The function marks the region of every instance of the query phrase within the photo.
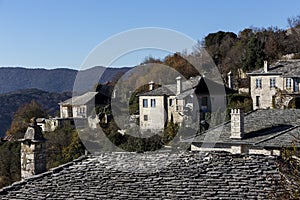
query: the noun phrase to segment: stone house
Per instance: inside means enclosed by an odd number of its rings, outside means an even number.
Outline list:
[[[299,93],[300,75],[300,60],[280,60],[270,66],[268,64],[265,60],[264,64],[264,68],[252,72],[248,74],[250,78],[250,92],[253,103],[253,109],[279,108],[287,108],[289,107],[300,108],[300,97]]]
[[[87,92],[82,95],[73,97],[64,101],[64,102],[59,103],[60,109],[60,117],[50,118],[39,118],[36,120],[38,125],[40,126],[43,132],[50,132],[55,131],[55,129],[62,127],[66,125],[73,127],[74,127],[76,123],[76,128],[85,127],[88,122],[89,118],[88,118],[94,109],[96,104],[96,100],[100,95],[96,92]]]
[[[281,147],[291,147],[294,139],[299,137],[300,129],[300,109],[258,109],[246,114],[245,115],[241,109],[233,109],[231,112],[231,120],[210,129],[205,132],[201,133],[195,137],[189,139],[185,139],[185,142],[191,143],[191,151],[224,151],[237,154],[254,154],[275,155],[279,155]]]
[[[166,126],[168,121],[172,121],[180,123],[183,119],[184,105],[185,103],[183,98],[175,98],[179,95],[184,91],[191,91],[197,80],[193,82],[192,78],[190,82],[187,81],[183,83],[180,76],[176,78],[177,84],[167,85],[153,90],[154,83],[152,82],[149,83],[149,92],[144,93],[139,95],[139,105],[140,125],[140,129],[143,130],[162,131],[165,126]],[[191,97],[187,99],[186,105],[190,103]],[[199,79],[200,77],[195,78]]]
[[[165,85],[156,89],[153,89],[154,82],[149,82],[149,92],[144,93],[139,95],[139,124],[141,130],[162,131],[169,121],[181,124],[184,119],[188,119],[200,122],[200,118],[203,119],[203,114],[209,112],[215,111],[218,109],[225,109],[226,103],[226,94],[235,92],[235,91],[223,85],[210,80],[204,77],[197,76],[199,77],[193,77],[188,80],[182,81],[181,77],[176,77],[176,84]]]
[[[37,121],[37,125],[40,126],[43,132],[50,132],[55,131],[56,128],[59,127],[59,123],[57,118],[37,118],[36,121]]]
[[[63,102],[59,103],[60,107],[60,118],[87,118],[90,113],[92,112],[95,107],[95,98],[98,93],[99,92],[87,92],[82,95],[73,97]]]
[[[64,127],[62,126],[67,125],[73,127],[75,126],[75,123],[73,118],[60,118],[56,117],[54,118],[38,118],[36,119],[38,127],[39,126],[40,126],[43,132],[52,132],[59,128]],[[77,119],[77,121],[79,120],[81,119]]]
[[[109,104],[110,100],[111,90],[111,86],[106,85],[98,89],[98,92],[87,92],[79,96],[75,96],[60,103],[59,102],[60,112],[60,117],[48,118],[37,118],[37,124],[41,127],[43,132],[49,132],[53,131],[57,128],[65,125],[73,127],[79,128],[83,128],[88,126],[94,129],[99,121],[98,116],[94,112],[96,107],[100,105],[105,105]]]

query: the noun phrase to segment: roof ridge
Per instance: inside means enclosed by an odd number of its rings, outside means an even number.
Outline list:
[[[259,144],[275,138],[288,132],[299,127],[300,127],[300,125],[295,125],[297,126],[294,126],[288,129],[282,131],[276,134],[262,140],[258,142],[254,143],[254,147],[255,146]]]

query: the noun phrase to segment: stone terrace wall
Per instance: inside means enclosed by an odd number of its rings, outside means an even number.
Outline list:
[[[47,172],[14,184],[4,189],[0,190],[0,199],[66,199],[70,198],[99,199],[203,199],[269,199],[274,190],[278,190],[277,185],[273,183],[273,180],[281,178],[277,170],[275,158],[259,155],[232,155],[227,153],[219,152],[217,153],[186,153],[181,155],[166,167],[152,173],[142,172],[135,172],[135,162],[125,163],[124,160],[130,160],[130,156],[137,156],[140,163],[147,165],[155,165],[158,161],[163,163],[166,157],[171,155],[163,155],[155,158],[150,154],[124,154],[110,153],[82,158]],[[116,166],[111,166],[114,161],[118,163]]]

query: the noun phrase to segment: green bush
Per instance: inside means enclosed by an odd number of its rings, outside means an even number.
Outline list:
[[[1,142],[0,145],[0,156],[1,160],[0,165],[0,188],[12,184],[12,183],[20,180],[20,143],[16,142]]]

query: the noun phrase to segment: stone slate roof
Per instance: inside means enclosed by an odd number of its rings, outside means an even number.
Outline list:
[[[161,96],[165,95],[170,96],[175,96],[177,88],[176,89],[177,85],[175,84],[168,84],[170,85],[165,85],[156,89],[153,90],[139,95],[140,96]],[[193,89],[199,82],[201,78],[202,77],[198,76],[184,81],[182,81],[182,91],[184,92],[188,91],[193,90]]]
[[[256,70],[251,73],[249,73],[249,75],[253,75],[268,74],[279,74],[285,77],[300,77],[300,60],[280,60],[270,66],[267,73],[265,73],[263,68],[261,68],[258,70]]]
[[[266,147],[270,148],[283,147],[292,147],[293,143],[295,140],[300,138],[300,127],[296,127],[281,134],[280,133],[275,136],[256,143],[255,145],[258,146]],[[297,143],[294,144],[299,147],[299,144]]]
[[[176,90],[174,91],[170,90],[167,86],[162,86],[158,88],[151,91],[140,94],[137,96],[165,96],[163,95],[170,96],[175,96]]]
[[[4,200],[13,199],[127,199],[269,199],[271,194],[275,191],[279,192],[281,190],[278,185],[274,184],[273,180],[279,180],[280,176],[277,170],[275,158],[261,155],[234,155],[222,152],[214,153],[190,153],[186,152],[178,157],[166,167],[154,172],[134,172],[137,163],[123,162],[133,156],[138,159],[140,164],[151,164],[159,162],[163,162],[168,155],[164,154],[154,156],[150,154],[106,153],[96,156],[83,157],[65,165],[51,170],[47,172],[22,181],[0,190],[0,198]],[[125,171],[124,165],[129,167],[132,170]],[[116,166],[112,166],[114,162],[118,162]],[[123,169],[119,170],[118,166]]]
[[[228,87],[224,87],[224,85],[213,81],[204,77],[196,76],[198,77],[193,77],[188,80],[182,82],[182,92],[177,97],[178,99],[182,99],[189,95],[194,94],[196,91],[196,94],[209,94],[209,92],[211,92],[215,94],[222,94],[226,92],[227,94],[236,92]],[[165,85],[156,89],[153,90],[139,95],[140,96],[164,96],[162,95],[171,96],[175,96],[177,88],[176,89],[177,85],[175,84],[168,84],[170,85]]]
[[[84,105],[88,103],[90,101],[95,98],[95,96],[99,93],[97,92],[88,92],[80,96],[76,96],[66,100],[64,102],[58,103],[61,105]]]
[[[275,147],[289,146],[292,142],[291,138],[290,133],[296,133],[300,124],[300,109],[269,109],[267,110],[256,110],[250,113],[245,115],[244,122],[244,128],[245,136],[242,140],[230,139],[231,131],[231,126],[230,121],[218,126],[211,129],[197,136],[193,141],[196,142],[207,142],[205,143],[215,142],[225,144],[249,144],[253,145],[260,144],[260,146],[264,145],[269,145]],[[273,139],[277,137],[282,139]],[[265,144],[264,141],[269,141]]]
[[[194,89],[190,89],[183,92],[176,96],[178,97],[175,98],[179,99],[183,99],[190,95],[193,95],[195,93],[195,89],[193,88]]]
[[[14,135],[10,134],[8,135],[6,135],[2,138],[0,138],[1,141],[15,141],[15,139]]]

